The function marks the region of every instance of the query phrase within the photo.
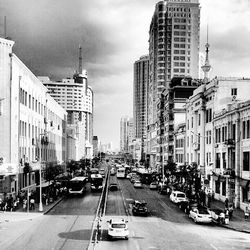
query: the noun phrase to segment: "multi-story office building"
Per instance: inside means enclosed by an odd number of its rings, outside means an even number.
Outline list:
[[[76,159],[74,160],[79,160],[84,157],[88,158],[92,158],[93,150],[92,142],[93,134],[93,93],[92,88],[88,86],[87,79],[87,73],[85,70],[78,73],[74,74],[73,78],[62,79],[62,81],[58,82],[51,81],[48,77],[38,77],[48,89],[51,95],[67,112],[67,121],[71,128],[75,127],[77,139]]]
[[[59,164],[65,163],[66,159],[66,111],[48,94],[48,90],[39,80],[21,61],[13,52],[12,49],[14,42],[9,40],[0,38],[0,104],[0,119],[1,123],[0,130],[0,145],[1,171],[0,175],[3,177],[0,181],[0,193],[13,193],[26,186],[31,184],[35,189],[38,182],[36,173],[40,168],[43,163],[48,162]],[[24,166],[27,167],[24,172]]]
[[[93,136],[93,157],[97,157],[98,155],[99,147],[99,143],[98,136]]]
[[[160,112],[157,108],[157,105],[160,106],[160,98],[164,89],[167,96],[170,87],[171,79],[174,77],[181,77],[183,78],[189,76],[194,79],[198,78],[199,70],[199,45],[200,23],[200,9],[198,0],[185,0],[181,1],[177,0],[165,0],[157,3],[155,9],[152,19],[149,32],[149,78],[148,99],[148,103],[147,150],[148,155],[151,159],[151,162],[155,162],[158,154],[161,159],[159,153],[163,151],[157,146],[156,140],[153,136],[159,135],[159,128],[165,123],[158,121]]]
[[[200,21],[200,9],[198,0],[186,0],[182,1],[176,0],[165,0],[157,3],[150,27],[149,34],[149,125],[155,122],[157,118],[157,113],[156,108],[157,102],[157,98],[165,88],[168,89],[172,77],[179,77],[190,76],[193,78],[198,78],[199,47]]]
[[[134,138],[134,134],[133,119],[131,118],[126,117],[122,117],[120,121],[120,151],[123,153],[128,153],[128,150],[129,144]]]
[[[149,59],[148,55],[144,56],[143,56],[138,60],[134,63],[134,90],[133,92],[134,96],[133,101],[134,103],[133,108],[134,106],[133,115],[134,123],[135,137],[140,139],[142,144],[141,147],[142,153],[142,157],[141,155],[142,160],[145,160],[145,145],[146,141],[147,123],[147,97],[148,91],[149,63]]]

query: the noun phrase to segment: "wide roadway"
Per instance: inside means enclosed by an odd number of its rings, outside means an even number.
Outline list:
[[[143,250],[148,249],[152,250],[165,249],[200,249],[250,249],[250,235],[218,227],[214,225],[197,225],[184,213],[174,204],[170,201],[168,195],[160,195],[156,190],[150,190],[146,184],[143,189],[135,189],[128,179],[118,179],[118,183],[121,189],[117,191],[109,192],[106,214],[102,224],[102,239],[95,247],[95,249],[109,250],[114,249],[132,249],[130,250],[141,249]],[[107,225],[106,221],[113,217],[118,217],[127,219],[130,233],[128,241],[124,240],[116,240],[110,241],[107,237]],[[147,217],[133,216],[131,212],[130,205],[134,199],[145,200],[149,209],[149,214]]]
[[[100,195],[100,192],[92,193],[88,185],[87,192],[82,196],[74,196],[66,198],[62,201],[47,214],[40,217],[36,220],[33,220],[32,223],[25,222],[17,222],[14,224],[8,226],[8,231],[4,232],[10,234],[17,232],[17,227],[22,229],[22,231],[8,242],[5,241],[5,245],[0,246],[0,249],[30,250],[41,249],[53,249],[70,250],[87,249],[91,235],[92,225],[95,215]],[[0,239],[4,235],[0,235]]]

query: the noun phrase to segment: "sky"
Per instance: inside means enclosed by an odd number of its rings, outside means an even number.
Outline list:
[[[4,35],[4,16],[7,16],[7,35],[15,41],[14,52],[36,76],[48,76],[53,80],[60,80],[67,77],[71,77],[78,67],[78,48],[80,43],[83,49],[83,68],[88,71],[88,82],[94,92],[94,133],[102,143],[112,142],[115,148],[119,148],[119,135],[120,117],[125,116],[133,116],[133,64],[139,57],[148,53],[148,30],[157,0],[36,0],[0,0],[0,36]],[[250,0],[200,0],[201,12],[200,37],[200,51],[205,51],[204,45],[206,41],[207,26],[208,24],[210,51],[210,63],[213,67],[209,77],[220,76],[231,76],[250,77]]]

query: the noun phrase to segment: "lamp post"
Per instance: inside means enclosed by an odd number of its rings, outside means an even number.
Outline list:
[[[39,189],[40,193],[39,198],[39,211],[41,212],[43,211],[42,196],[42,176],[41,172],[42,168],[42,141],[39,137],[40,141],[39,157],[40,165],[39,174],[40,184]],[[40,134],[41,137],[44,134]]]

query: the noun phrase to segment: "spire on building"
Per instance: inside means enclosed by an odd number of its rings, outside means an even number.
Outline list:
[[[80,44],[79,46],[79,67],[78,71],[79,69],[79,74],[82,74],[82,48]]]
[[[208,58],[209,48],[210,46],[208,42],[208,26],[207,28],[207,42],[205,46],[206,50],[206,53],[205,64],[201,67],[204,73],[204,83],[207,83],[209,78],[208,79],[208,74],[211,68],[211,66],[209,62],[209,56]]]

